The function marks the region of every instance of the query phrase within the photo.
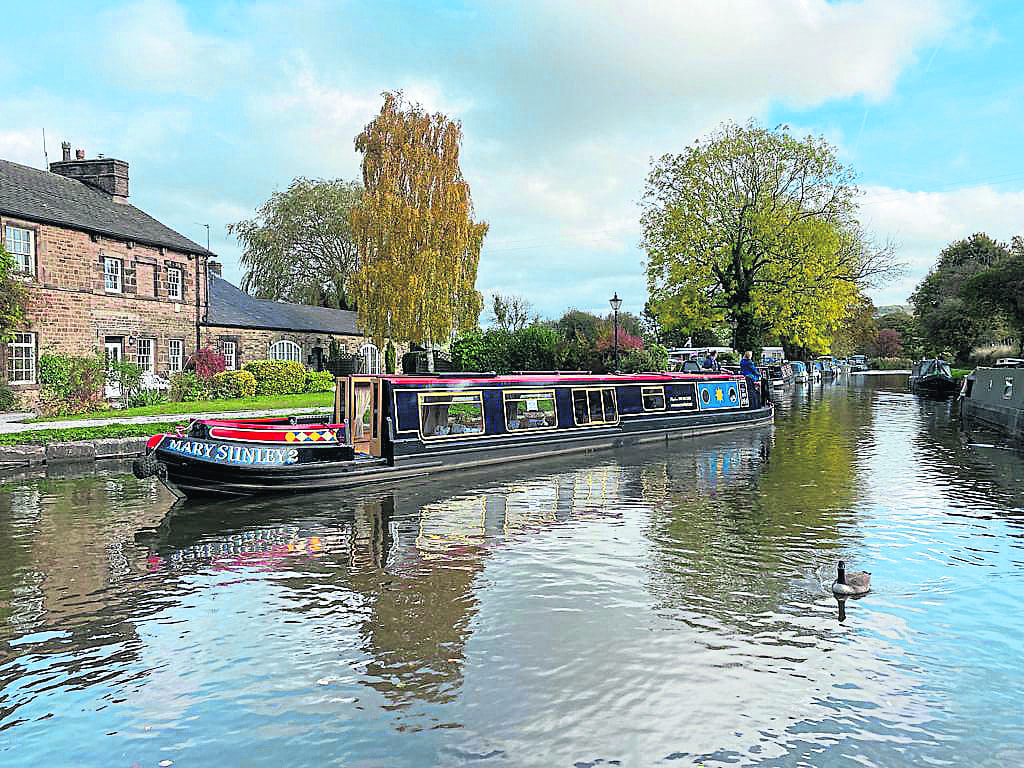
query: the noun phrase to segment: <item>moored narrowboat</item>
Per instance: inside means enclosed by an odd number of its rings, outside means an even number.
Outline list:
[[[965,379],[959,398],[960,413],[964,421],[999,431],[1018,443],[1024,443],[1024,359],[1006,358],[998,361],[994,367],[980,367],[971,372]]]
[[[950,364],[943,360],[936,358],[931,359],[924,359],[914,363],[909,379],[911,390],[937,395],[949,395],[957,388],[952,375]]]
[[[356,376],[338,379],[333,417],[228,421],[205,419],[193,421],[179,433],[154,436],[134,470],[140,478],[154,474],[180,496],[233,495],[324,490],[404,478],[445,470],[709,433],[768,424],[773,418],[772,404],[758,392],[749,392],[747,378],[729,374],[673,374],[597,375],[542,372],[516,375],[463,374],[443,376]]]

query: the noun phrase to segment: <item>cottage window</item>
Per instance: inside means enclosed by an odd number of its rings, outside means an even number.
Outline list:
[[[104,287],[106,292],[119,293],[122,291],[122,263],[120,259],[109,257],[104,257]]]
[[[137,340],[136,364],[145,372],[155,372],[154,363],[154,358],[155,340],[150,338],[141,338]]]
[[[364,372],[370,375],[378,375],[382,372],[381,365],[381,356],[377,347],[371,343],[366,343],[360,349],[360,353],[363,358],[365,363]]]
[[[14,340],[8,344],[7,371],[7,379],[9,384],[30,384],[35,383],[36,375],[36,335],[30,332],[14,334]]]
[[[169,371],[173,373],[182,371],[184,358],[184,341],[181,339],[168,339],[168,348]]]
[[[554,390],[543,390],[541,391],[506,392],[504,396],[505,404],[506,424],[508,431],[518,431],[554,428],[557,424]]]
[[[14,258],[19,270],[30,275],[35,274],[35,252],[34,231],[29,229],[21,228],[6,224],[4,234],[5,248]]]
[[[425,438],[448,437],[463,437],[473,435],[483,435],[485,430],[483,413],[482,394],[478,392],[459,392],[457,393],[422,393],[419,398],[421,435]]]
[[[224,341],[222,344],[222,353],[224,357],[226,370],[236,370],[236,343],[233,341]]]
[[[183,297],[183,273],[181,269],[176,267],[168,267],[167,274],[168,298],[180,301]]]
[[[285,360],[289,361],[302,362],[302,351],[300,346],[294,342],[289,340],[280,340],[271,346],[269,352],[269,358],[273,360]]]

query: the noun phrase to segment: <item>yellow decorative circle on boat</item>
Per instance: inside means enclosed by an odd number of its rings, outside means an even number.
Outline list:
[[[724,398],[723,397],[723,393],[721,389],[722,388],[716,388],[715,393],[715,397],[718,402],[722,402]]]

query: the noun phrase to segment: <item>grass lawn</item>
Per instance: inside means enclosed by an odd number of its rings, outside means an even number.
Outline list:
[[[951,374],[954,379],[962,378],[970,373],[974,369],[967,369],[951,368]]]
[[[127,424],[117,423],[99,426],[52,429],[43,429],[11,433],[0,434],[0,445],[34,445],[97,439],[150,436],[154,434],[173,431],[176,425],[184,423],[184,420],[142,424]]]
[[[237,399],[164,403],[159,405],[119,410],[98,411],[74,416],[29,420],[34,423],[38,422],[94,419],[99,418],[120,418],[132,416],[172,415],[190,415],[198,413],[279,409],[329,407],[333,405],[334,392],[322,393],[306,393],[291,395],[279,395]]]

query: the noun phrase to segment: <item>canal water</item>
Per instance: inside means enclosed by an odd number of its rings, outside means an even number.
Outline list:
[[[901,377],[860,378],[786,392],[774,426],[743,433],[411,481],[402,487],[206,505],[178,505],[158,483],[134,479],[123,465],[5,479],[0,490],[0,766],[789,766],[1024,765],[1024,459],[987,436],[962,434],[949,402],[914,397]],[[839,606],[829,589],[839,559],[872,573],[873,593]]]

